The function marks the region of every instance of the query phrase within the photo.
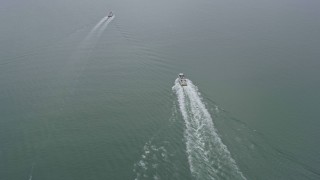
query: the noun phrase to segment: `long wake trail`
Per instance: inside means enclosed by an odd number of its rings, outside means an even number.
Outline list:
[[[172,88],[175,93],[176,93],[181,113],[186,125],[184,134],[186,142],[186,148],[190,170],[195,179],[203,180],[222,179],[246,179],[228,150],[221,140],[215,128],[210,114],[206,108],[198,89],[191,81],[187,79],[188,86],[181,87],[177,78],[175,84]]]
[[[94,49],[102,34],[106,28],[109,23],[113,20],[115,16],[110,17],[106,16],[107,17],[104,17],[92,28],[85,38],[81,41],[76,50],[73,54],[71,58],[73,60],[69,62],[72,64],[72,67],[75,67],[75,63],[82,63],[84,62],[80,60],[84,60],[85,63],[89,58],[90,54]]]
[[[86,67],[87,67],[89,62],[92,58],[91,58],[97,44],[102,34],[106,28],[109,23],[113,20],[115,16],[110,17],[106,16],[105,16],[96,23],[89,32],[80,42],[77,46],[65,65],[64,66],[65,69],[63,75],[62,75],[64,80],[65,80],[68,85],[69,89],[68,88],[69,93],[73,94],[76,89],[76,85],[80,80],[80,78],[79,78],[84,71]],[[68,77],[70,78],[65,78]]]

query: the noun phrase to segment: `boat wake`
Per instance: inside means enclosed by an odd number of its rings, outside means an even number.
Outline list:
[[[111,16],[113,17],[108,17],[106,21],[105,20],[105,24],[104,22],[103,24],[99,30],[98,32],[99,36],[100,37],[103,32],[104,32],[108,25],[115,17],[116,16]]]
[[[181,126],[176,120],[178,113],[177,114],[176,104],[174,104],[172,108],[172,112],[171,116],[164,126],[156,131],[154,135],[144,144],[141,154],[138,160],[134,163],[133,167],[133,171],[135,174],[135,180],[148,180],[152,179],[154,180],[167,179],[174,180],[183,179],[187,179],[185,175],[181,170],[185,164],[180,160],[185,158],[184,150],[180,147],[184,146],[183,142],[179,140],[183,137],[182,130]]]
[[[110,17],[106,16],[101,19],[89,32],[80,42],[67,60],[62,69],[62,71],[61,75],[66,84],[68,84],[68,93],[73,94],[77,90],[76,85],[81,80],[80,76],[82,75],[92,59],[92,53],[95,49],[98,42],[99,41],[102,34],[105,30],[107,26],[111,23],[115,16]]]
[[[158,180],[156,179],[161,179],[162,175],[158,172],[161,172],[161,169],[164,169],[165,165],[167,166],[171,164],[168,156],[168,152],[165,146],[159,146],[155,144],[151,141],[149,141],[144,145],[143,149],[143,153],[140,160],[134,164],[134,169],[132,170],[136,173],[136,177],[135,180],[153,179]]]
[[[205,180],[208,179],[246,179],[236,164],[229,151],[220,138],[214,126],[211,116],[206,108],[198,89],[191,81],[187,79],[188,86],[181,86],[178,79],[176,79],[175,84],[172,88],[175,93],[176,93],[180,110],[186,126],[184,135],[186,143],[186,148],[190,170],[192,175],[197,179]]]
[[[110,17],[106,16],[102,18],[92,29],[89,34],[90,35],[92,35],[104,22],[108,20],[108,18]]]
[[[34,164],[32,164],[31,173],[30,171],[29,179],[27,180],[32,180],[33,176]]]
[[[82,46],[95,45],[107,27],[109,23],[113,20],[115,16],[110,17],[106,16],[107,17],[103,17],[91,30],[82,43]]]

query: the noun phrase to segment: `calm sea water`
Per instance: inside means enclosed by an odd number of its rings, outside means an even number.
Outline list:
[[[133,179],[196,180],[219,179],[320,179],[320,123],[319,119],[320,93],[320,14],[318,1],[278,0],[211,1],[207,0],[191,1],[103,0],[53,1],[35,0],[25,1],[0,1],[0,180],[72,180],[105,179],[116,180]],[[179,72],[185,73],[188,79],[188,86],[183,88],[175,81]],[[110,18],[105,17],[112,10],[116,16]]]

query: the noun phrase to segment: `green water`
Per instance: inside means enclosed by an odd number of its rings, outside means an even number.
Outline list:
[[[95,0],[45,1],[41,0],[21,1],[0,1],[0,180],[67,180],[108,179],[113,180],[136,179],[202,180],[211,179],[320,179],[320,147],[318,140],[320,133],[319,109],[320,105],[320,50],[320,24],[319,1],[282,0],[244,1],[181,1],[153,1],[141,0],[135,1]],[[182,89],[175,81],[179,72],[185,73],[189,85]],[[102,19],[112,10],[116,16],[108,19]]]

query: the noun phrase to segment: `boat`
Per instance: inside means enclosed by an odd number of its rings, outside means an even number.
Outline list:
[[[187,86],[187,81],[183,73],[180,73],[179,76],[179,84],[182,86]]]
[[[113,16],[112,10],[108,15],[107,17],[109,18]]]

